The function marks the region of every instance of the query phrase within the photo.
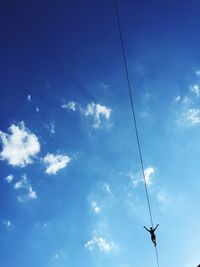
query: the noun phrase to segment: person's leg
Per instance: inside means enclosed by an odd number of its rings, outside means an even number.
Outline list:
[[[157,238],[153,237],[151,239],[155,246],[156,246],[156,239]]]

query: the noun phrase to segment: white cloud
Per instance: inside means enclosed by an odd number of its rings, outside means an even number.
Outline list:
[[[173,110],[173,116],[175,112],[176,116],[176,122],[178,126],[183,127],[194,126],[199,124],[200,122],[200,112],[199,105],[200,89],[200,85],[199,81],[194,81],[194,83],[190,84],[188,87],[188,91],[185,95],[181,96],[179,95],[174,98],[174,100],[177,104],[179,101],[179,105],[175,108],[177,108],[177,110]],[[195,71],[195,73],[199,78],[200,76],[200,69],[199,69]]]
[[[196,71],[195,74],[199,77],[200,77],[200,69]]]
[[[50,131],[53,136],[55,133],[55,122],[54,121],[50,123]]]
[[[27,97],[27,101],[30,102],[31,102],[32,98],[31,100],[31,96],[30,93]]]
[[[195,85],[190,86],[190,89],[198,98],[200,94],[200,86],[197,84],[193,84]]]
[[[137,187],[139,184],[144,182],[144,181],[143,177],[142,172],[141,172],[134,174],[130,172],[130,173],[127,174],[128,178],[129,176],[131,180],[134,187]],[[154,167],[149,167],[145,169],[144,172],[146,183],[147,185],[151,185],[152,183],[152,175],[153,175],[155,171]]]
[[[105,183],[103,187],[104,187],[105,191],[109,194],[111,194],[111,192],[110,187],[108,183]]]
[[[192,104],[192,100],[187,96],[185,96],[182,101],[183,104],[187,105]]]
[[[53,135],[55,134],[55,121],[53,121],[49,124],[45,124],[46,130],[47,128],[50,132],[52,136]]]
[[[102,120],[102,119],[109,120],[112,110],[109,108],[105,106],[98,104],[98,103],[96,104],[92,102],[88,104],[87,104],[86,108],[84,108],[79,104],[74,101],[69,101],[68,103],[64,103],[61,107],[67,109],[73,110],[74,111],[78,111],[86,117],[90,117],[94,120],[93,127],[95,128],[99,128],[101,124]]]
[[[103,89],[107,89],[110,88],[110,84],[107,84],[103,82],[99,83],[100,87],[105,88]]]
[[[13,223],[9,220],[3,220],[2,225],[7,229],[5,230],[9,230],[7,231],[11,230],[12,226],[13,228]]]
[[[20,182],[16,182],[14,186],[15,189],[18,189],[23,188],[23,184],[22,181],[18,181]]]
[[[65,103],[60,107],[74,111],[76,111],[76,102],[72,101],[67,102],[69,103]]]
[[[200,109],[192,108],[191,109],[185,110],[185,112],[183,114],[183,118],[187,124],[192,126],[196,125],[200,123]]]
[[[153,175],[155,170],[154,169],[153,167],[149,167],[144,170],[144,171],[146,183],[149,185],[152,184],[152,175]]]
[[[176,96],[174,100],[176,101],[174,102],[179,102],[181,99],[180,95]]]
[[[66,156],[68,155],[63,155],[59,154],[55,155],[50,153],[49,152],[43,160],[46,167],[46,171],[44,171],[48,174],[55,174],[61,169],[65,168],[68,164],[70,161],[70,157]]]
[[[108,120],[110,119],[111,111],[113,111],[109,108],[105,106],[98,104],[96,104],[92,102],[88,104],[86,109],[84,113],[85,116],[92,116],[94,118],[94,122],[93,126],[94,128],[98,128],[100,126],[101,122],[101,118]]]
[[[132,183],[135,189],[137,187],[139,183],[143,182],[142,176],[141,175],[143,174],[140,173],[134,174],[130,172],[127,174],[125,175],[128,176],[131,180]]]
[[[9,130],[10,134],[5,133],[1,131],[0,132],[0,139],[2,143],[3,147],[2,152],[1,150],[0,156],[2,160],[7,160],[9,165],[15,166],[24,167],[28,164],[32,163],[33,162],[33,158],[39,153],[40,149],[40,145],[38,139],[36,135],[32,133],[25,127],[24,122],[22,122],[17,125],[13,124],[9,127]]]
[[[10,183],[14,180],[14,176],[11,174],[9,175],[4,179],[8,182],[9,183]]]
[[[93,251],[96,247],[97,248],[102,252],[108,252],[112,251],[115,247],[115,246],[114,242],[110,242],[105,239],[106,238],[100,237],[94,237],[94,238],[88,241],[85,245],[85,246],[89,251]]]
[[[180,104],[178,108],[180,109],[176,111],[176,119],[177,125],[185,127],[192,126],[194,126],[200,124],[200,110],[197,106],[197,99],[195,100],[194,96],[191,95],[190,97],[187,95],[185,95],[182,99],[178,100],[180,103]],[[190,86],[190,91],[193,92],[198,98],[200,95],[200,86],[196,84],[192,85],[194,86]]]
[[[96,201],[91,201],[90,205],[91,205],[92,210],[96,213],[100,213],[101,209],[99,205],[98,205]]]
[[[37,197],[37,195],[35,191],[34,192],[31,186],[30,186],[28,190],[28,195],[30,199],[36,199]]]
[[[165,203],[167,201],[167,197],[165,193],[161,191],[160,190],[157,194],[157,198],[158,202],[163,203]]]
[[[37,199],[37,196],[36,191],[34,191],[29,181],[28,180],[26,175],[24,173],[19,181],[15,183],[14,188],[17,190],[23,189],[22,190],[26,192],[22,194],[23,195],[18,196],[18,201],[22,202],[26,200],[35,199]]]

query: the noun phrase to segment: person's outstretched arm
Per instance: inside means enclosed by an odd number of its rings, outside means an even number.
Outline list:
[[[158,223],[154,229],[154,232],[156,230],[159,225]]]
[[[151,231],[144,226],[145,230],[147,230],[149,232]]]

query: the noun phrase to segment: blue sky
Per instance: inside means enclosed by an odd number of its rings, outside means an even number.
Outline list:
[[[0,6],[1,39],[0,84],[1,94],[0,117],[0,250],[1,266],[40,267],[131,267],[156,266],[154,250],[148,234],[142,227],[150,224],[142,177],[127,88],[113,3],[112,1],[22,1],[2,2]],[[196,266],[200,263],[199,246],[200,233],[198,228],[200,219],[199,206],[200,197],[199,162],[200,140],[200,40],[199,29],[200,25],[199,12],[200,4],[197,0],[187,1],[134,1],[126,0],[119,2],[121,20],[124,31],[126,50],[144,161],[145,169],[154,221],[160,225],[157,231],[157,236],[160,266],[181,266],[185,267]]]

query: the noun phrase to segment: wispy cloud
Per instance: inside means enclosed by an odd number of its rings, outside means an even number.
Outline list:
[[[200,109],[194,108],[189,108],[191,109],[186,109],[184,113],[182,114],[184,121],[188,124],[186,125],[190,125],[192,126],[196,125],[200,123]]]
[[[62,104],[62,106],[61,107],[65,109],[70,109],[68,110],[76,111],[76,102],[74,101],[69,101],[69,102]]]
[[[54,121],[50,123],[50,131],[53,136],[55,133],[55,121]]]
[[[25,126],[24,122],[22,121],[21,123],[17,124],[12,124],[9,128],[10,135],[1,131],[0,132],[0,139],[2,143],[3,148],[0,154],[0,156],[2,160],[6,160],[10,165],[15,166],[24,167],[28,164],[32,163],[33,162],[33,158],[40,152],[40,144],[36,135],[30,132]]]
[[[104,183],[103,187],[105,191],[109,194],[111,194],[111,192],[110,185],[108,183]]]
[[[93,122],[92,126],[95,128],[99,128],[103,120],[107,120],[107,122],[110,118],[112,110],[111,109],[111,108],[105,106],[98,103],[96,103],[92,102],[87,104],[86,108],[84,108],[78,103],[74,101],[70,101],[64,104],[60,107],[74,111],[78,111],[79,112],[87,118],[91,118],[93,121]]]
[[[46,167],[46,171],[44,171],[48,174],[55,174],[60,170],[66,167],[70,161],[70,157],[66,155],[59,154],[55,155],[50,153],[48,153],[43,160],[44,163]]]
[[[99,212],[100,214],[101,209],[97,202],[93,200],[90,202],[91,208],[94,212],[98,214]]]
[[[9,183],[10,183],[14,180],[14,176],[11,174],[7,176],[6,176],[5,180]]]
[[[97,249],[101,251],[101,252],[105,252],[107,253],[112,251],[116,246],[113,241],[109,241],[105,238],[101,236],[97,236],[99,237],[95,237],[85,243],[85,247],[90,251],[94,251],[92,250]]]
[[[146,183],[149,185],[152,184],[152,176],[154,173],[155,169],[153,167],[149,167],[144,170],[144,171]]]
[[[3,220],[2,225],[7,229],[5,230],[10,231],[13,227],[14,226],[12,222],[9,220]]]
[[[199,102],[200,90],[200,86],[198,82],[194,82],[194,84],[189,86],[188,85],[188,90],[186,94],[182,96],[178,95],[174,99],[177,105],[176,104],[175,109],[174,111],[173,109],[173,114],[175,110],[176,118],[176,121],[178,126],[186,127],[190,126],[194,126],[200,124],[200,110],[198,100]],[[198,76],[199,71],[200,70],[196,71],[196,75]]]
[[[144,182],[143,176],[142,172],[136,173],[136,174],[129,172],[127,175],[131,180],[134,187],[137,187],[139,184]],[[145,178],[146,182],[147,185],[151,185],[153,181],[153,175],[155,172],[155,168],[151,166],[149,167],[147,167],[144,171]]]
[[[198,98],[200,94],[200,86],[197,84],[193,84],[195,85],[191,85],[190,88],[191,92],[193,92]]]
[[[110,84],[104,83],[105,82],[100,82],[99,85],[101,87],[105,89],[106,89],[110,88]]]
[[[194,105],[189,103],[189,99],[187,103],[188,104],[186,104],[182,102],[181,105],[177,111],[176,109],[176,121],[178,126],[186,127],[195,126],[200,124],[200,109]]]
[[[87,239],[89,240],[83,245],[90,251],[93,252],[101,252],[108,253],[113,251],[119,248],[118,242],[116,242],[115,233],[113,230],[113,226],[111,222],[112,215],[116,212],[115,211],[117,201],[114,194],[110,191],[110,185],[106,182],[101,181],[96,183],[95,189],[93,188],[91,193],[88,195],[89,201],[89,206],[93,213],[91,213],[91,224],[90,226],[91,230],[90,236],[92,237]],[[99,216],[94,216],[93,214],[97,214]]]
[[[48,129],[51,135],[54,135],[55,133],[55,121],[50,122],[52,123],[46,124],[45,125],[46,129]]]
[[[111,109],[105,106],[98,104],[96,104],[92,102],[88,104],[86,110],[82,112],[86,117],[91,116],[94,120],[93,126],[94,128],[98,128],[100,126],[102,118],[109,120],[110,118],[111,113]]]
[[[30,102],[31,102],[32,98],[30,94],[27,96],[27,101]]]
[[[37,199],[37,195],[36,191],[33,190],[32,186],[27,177],[26,174],[24,174],[22,175],[20,180],[14,184],[14,189],[19,190],[23,191],[22,192],[22,194],[18,196],[18,201],[23,202],[27,200],[33,199]]]
[[[167,195],[165,195],[167,194],[162,191],[158,191],[157,195],[157,199],[159,203],[166,203],[168,199]]]
[[[181,100],[181,96],[179,95],[174,98],[175,102],[179,102]]]
[[[196,70],[195,74],[199,77],[200,77],[200,69]]]

